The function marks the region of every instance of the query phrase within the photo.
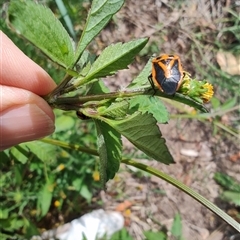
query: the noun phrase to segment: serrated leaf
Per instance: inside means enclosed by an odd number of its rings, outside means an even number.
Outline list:
[[[117,131],[107,124],[101,121],[95,120],[95,122],[97,130],[98,145],[98,149],[100,160],[100,175],[103,186],[104,186],[107,181],[115,176],[115,174],[119,169],[120,164],[122,156],[121,154],[122,152],[122,147],[121,136]]]
[[[165,139],[163,138],[161,133],[156,123],[157,123],[154,117],[150,114],[144,114],[137,112],[123,120],[113,120],[102,118],[102,120],[106,122],[124,136],[131,142],[139,149],[149,156],[160,162],[167,164],[174,163],[174,161],[165,143]]]
[[[77,49],[74,62],[77,62],[82,53],[87,46],[93,39],[104,27],[110,20],[115,13],[120,10],[124,2],[124,0],[93,0],[91,8],[91,10],[89,13],[86,24],[82,33]]]
[[[103,109],[99,108],[98,111],[100,115],[106,117],[114,119],[123,118],[125,117],[127,112],[129,108],[129,103],[127,101],[123,100],[124,101],[118,101],[120,102],[115,101],[111,103],[109,107]]]
[[[45,184],[42,189],[39,193],[37,202],[37,206],[40,211],[40,217],[42,217],[46,215],[50,207],[52,199],[54,187],[54,178],[52,175]]]
[[[36,4],[34,1],[26,0],[18,1],[12,0],[9,6],[8,13],[8,20],[11,27],[15,29],[16,32],[22,36],[27,39],[40,49],[51,59],[55,62],[62,66],[66,68],[72,64],[74,60],[74,54],[73,45],[71,40],[67,32],[64,28],[61,23],[54,15],[49,8],[47,8],[40,4]]]
[[[25,148],[23,149],[27,149],[41,160],[44,162],[50,163],[56,161],[56,156],[57,152],[56,150],[56,146],[49,144],[41,142],[36,141],[32,141],[34,142],[23,143],[18,146]]]
[[[120,43],[115,44],[111,45],[104,49],[100,56],[99,56],[93,64],[90,70],[84,80],[84,84],[96,78],[104,77],[112,75],[117,71],[122,69],[126,69],[136,55],[146,44],[148,40],[148,39],[144,38],[142,39],[134,40],[124,44]]]
[[[168,114],[168,112],[165,106],[159,97],[142,95],[130,99],[130,108],[137,108],[135,109],[143,113],[151,113],[157,121],[157,122],[162,123],[167,123],[169,119]]]
[[[80,76],[86,76],[90,69],[92,64],[95,60],[96,59],[96,55],[94,54],[89,54],[91,53],[87,50],[84,50],[84,51],[81,56],[77,63],[76,64],[77,71],[78,71]]]
[[[142,71],[140,73],[128,86],[127,88],[130,89],[136,89],[145,88],[149,86],[149,87],[151,86],[149,82],[148,77],[150,75],[151,69],[151,65],[152,63],[150,58],[149,60]]]

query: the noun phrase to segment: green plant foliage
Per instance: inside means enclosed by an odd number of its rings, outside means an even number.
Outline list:
[[[144,232],[144,234],[146,238],[146,240],[167,240],[167,236],[166,234],[162,232],[157,232],[148,231]]]
[[[219,173],[215,173],[214,178],[218,184],[220,184],[223,188],[224,189],[221,195],[221,198],[234,204],[238,206],[240,206],[240,197],[239,199],[240,193],[240,184],[233,178],[227,175],[228,174],[221,173],[217,172]]]
[[[9,215],[9,211],[6,209],[0,209],[0,219],[7,219]]]
[[[104,107],[98,109],[101,116],[103,116],[112,119],[121,119],[126,116],[126,112],[127,113],[129,109],[129,105],[128,101],[116,101],[111,103],[110,106]]]
[[[122,239],[127,240],[133,240],[133,239],[129,234],[126,229],[127,228],[123,228],[123,229],[117,232],[112,235],[110,240],[119,240],[121,239],[124,240]]]
[[[64,0],[55,0],[56,3],[63,19],[68,30],[68,31],[71,35],[74,40],[76,40],[76,33],[75,33],[73,24],[71,18],[68,13],[68,10],[63,1]]]
[[[54,177],[52,174],[51,176],[44,185],[38,194],[37,206],[40,211],[40,215],[39,213],[40,218],[41,218],[46,215],[50,207],[53,195],[54,185]]]
[[[52,162],[56,161],[57,156],[56,155],[56,148],[55,146],[40,142],[35,142],[37,141],[33,142],[23,143],[17,146],[13,148],[12,148],[10,152],[14,151],[15,155],[16,154],[17,154],[14,150],[14,148],[15,148],[20,152],[19,154],[24,153],[25,155],[25,157],[29,157],[31,153],[32,154],[40,159],[41,161],[46,162]],[[24,158],[24,162],[23,160],[22,161],[23,164],[26,160],[26,158],[23,157],[20,159],[22,159]],[[16,160],[18,159],[17,157],[21,157],[18,155],[16,158]]]
[[[129,116],[122,120],[113,120],[102,118],[102,120],[106,122],[124,136],[138,148],[149,156],[160,162],[167,164],[173,163],[174,161],[165,143],[165,139],[161,137],[161,133],[156,123],[157,123],[154,117],[150,114],[142,114],[139,112],[137,112]]]
[[[97,129],[98,145],[98,149],[100,160],[100,174],[103,185],[105,185],[106,181],[113,178],[115,174],[119,169],[120,164],[122,156],[121,154],[122,150],[122,147],[121,136],[116,130],[105,123],[97,120],[95,120],[95,122]]]
[[[240,193],[240,184],[233,178],[228,175],[223,173],[217,172],[216,174],[215,172],[214,178],[217,182],[217,183],[221,185],[224,189],[233,191],[238,192]]]
[[[133,57],[145,46],[148,40],[148,39],[144,38],[142,39],[134,40],[124,44],[120,43],[114,44],[109,46],[103,50],[103,51],[93,64],[87,75],[82,83],[87,83],[93,79],[94,79],[107,76],[112,75],[118,71],[119,70],[127,68],[128,64],[129,64],[133,61]]]
[[[11,157],[15,159],[17,161],[22,162],[20,163],[24,164],[26,163],[28,159],[28,155],[29,149],[25,146],[16,146],[10,149],[10,153]]]
[[[90,203],[93,195],[100,188],[100,183],[93,179],[93,172],[100,170],[102,186],[115,176],[121,162],[131,165],[155,175],[178,187],[216,213],[236,229],[237,224],[230,217],[225,215],[215,206],[177,181],[143,164],[137,163],[122,156],[122,147],[121,136],[125,136],[128,140],[149,157],[166,164],[175,163],[156,122],[165,124],[169,119],[168,112],[159,97],[166,98],[189,105],[203,112],[208,112],[204,105],[183,94],[177,93],[173,96],[169,96],[159,91],[151,91],[148,79],[151,69],[151,59],[139,75],[123,90],[112,92],[105,86],[100,78],[113,75],[119,70],[127,68],[134,58],[144,47],[149,40],[145,38],[139,39],[124,43],[115,43],[105,48],[97,58],[87,47],[121,7],[124,0],[93,0],[85,25],[78,43],[76,48],[68,33],[50,10],[44,6],[29,0],[12,0],[9,7],[8,18],[9,25],[19,34],[31,42],[52,60],[62,67],[63,72],[67,74],[56,88],[44,98],[51,107],[56,108],[56,131],[50,138],[28,143],[23,143],[1,153],[0,184],[2,188],[0,215],[0,221],[1,229],[10,233],[21,232],[31,235],[36,232],[35,222],[44,218],[52,207],[58,213],[80,212],[83,204]],[[176,215],[171,231],[173,236],[181,239],[181,216]],[[166,239],[166,234],[161,232],[155,233],[148,232],[144,235],[150,240],[158,239]],[[64,20],[72,36],[76,36],[69,16]],[[68,1],[58,1],[61,5],[60,13],[70,9]],[[115,239],[132,239],[124,229]],[[77,119],[73,110],[92,120],[86,122]],[[234,199],[233,193],[238,188],[232,183],[235,187],[231,189],[231,193],[225,191],[225,196]],[[236,104],[236,99],[226,104],[227,109]],[[37,55],[31,48],[31,55]],[[215,100],[215,105],[219,107],[219,103]],[[31,209],[36,212],[33,217]],[[29,216],[28,221],[24,216]]]
[[[130,108],[134,108],[137,110],[142,112],[143,113],[151,113],[157,121],[157,122],[162,123],[167,123],[169,119],[168,114],[168,112],[165,106],[159,98],[155,96],[146,96],[142,95],[144,96],[139,96],[131,99],[130,102]]]
[[[75,61],[73,62],[77,62],[82,53],[87,46],[93,39],[104,27],[110,20],[115,13],[120,10],[124,2],[124,0],[105,0],[101,1],[97,0],[93,0],[90,12],[89,12],[86,23],[79,42],[77,48],[75,56]]]
[[[148,80],[148,77],[150,74],[151,65],[152,63],[150,58],[149,60],[143,69],[135,79],[129,84],[127,88],[130,89],[132,89],[145,88],[150,86],[150,84]]]
[[[56,119],[56,124],[57,128],[55,129],[55,133],[63,131],[67,131],[73,128],[75,124],[75,123],[74,119],[70,116],[64,115],[61,116]]]
[[[176,214],[174,218],[174,220],[171,228],[171,232],[173,239],[184,240],[184,238],[182,236],[182,224],[180,214]],[[166,235],[166,231],[162,230],[162,231],[155,232],[151,231],[146,231],[144,232],[145,240],[165,240],[169,239],[167,233]]]
[[[182,235],[182,223],[180,214],[179,213],[175,215],[173,225],[172,223],[171,231],[172,235],[177,239],[181,240],[181,239],[183,240]]]
[[[224,191],[221,196],[225,201],[229,201],[231,203],[235,204],[236,206],[240,206],[240,192],[226,191]]]
[[[90,155],[77,151],[70,151],[66,152],[64,149],[54,145],[36,141],[22,144],[0,153],[1,164],[0,173],[1,200],[0,215],[0,219],[1,231],[7,231],[16,235],[16,230],[20,233],[22,230],[24,236],[32,236],[36,231],[35,225],[37,220],[43,219],[50,207],[53,207],[54,201],[58,200],[64,208],[64,212],[60,213],[66,216],[66,212],[80,212],[82,202],[86,201],[90,203],[94,193],[100,186],[99,182],[94,182],[92,174],[96,167],[96,159]],[[63,119],[57,123],[56,128],[60,130],[54,133],[53,137],[60,140],[78,142],[85,145],[95,147],[96,138],[91,133],[93,124],[88,124],[87,129],[85,125],[85,133],[82,129],[85,124],[70,115],[66,115],[59,111],[56,111],[56,118]],[[66,124],[65,128],[61,128],[62,122]],[[67,127],[67,122],[71,122],[71,127]],[[62,212],[61,208],[57,209],[53,211]],[[31,214],[35,211],[35,215]],[[22,239],[19,235],[18,239]],[[64,120],[65,116],[67,121]]]
[[[21,1],[14,0],[10,2],[8,13],[8,20],[12,28],[14,28],[17,33],[22,35],[40,49],[50,58],[55,62],[64,67],[67,68],[73,64],[74,58],[74,53],[73,44],[67,32],[59,21],[55,17],[49,8],[44,7],[43,5],[34,3],[34,2],[29,0],[25,0]]]

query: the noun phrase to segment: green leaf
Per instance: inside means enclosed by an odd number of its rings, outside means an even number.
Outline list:
[[[129,109],[129,103],[127,101],[123,100],[124,101],[118,101],[120,102],[115,101],[110,104],[111,105],[106,108],[107,107],[98,108],[98,111],[101,116],[107,117],[113,119],[123,118],[127,115],[126,114]]]
[[[7,219],[9,216],[9,210],[8,209],[4,209],[0,208],[0,219]]]
[[[84,50],[84,51],[81,56],[77,63],[76,64],[76,68],[81,72],[79,72],[79,76],[81,76],[85,77],[91,68],[91,66],[95,60],[96,59],[96,55],[94,54],[89,54],[91,53],[87,50]]]
[[[87,75],[81,84],[87,83],[93,79],[107,76],[112,75],[117,71],[121,69],[126,69],[136,55],[146,44],[148,40],[148,39],[144,38],[142,39],[134,40],[124,44],[120,43],[115,44],[111,45],[104,49],[100,56],[96,59]]]
[[[0,168],[2,168],[11,161],[11,158],[9,154],[10,149],[6,149],[8,150],[0,151]]]
[[[50,207],[52,199],[54,187],[54,178],[52,175],[45,184],[42,189],[39,193],[37,203],[37,207],[40,211],[40,218],[46,215]]]
[[[40,49],[50,58],[55,62],[64,67],[67,68],[73,64],[74,60],[74,55],[73,44],[67,32],[57,18],[54,15],[49,8],[47,8],[40,4],[36,4],[34,1],[26,0],[18,1],[14,0],[9,4],[8,15],[8,20],[11,26],[16,32],[22,36],[27,39]]]
[[[80,191],[81,188],[83,183],[83,178],[77,178],[73,180],[72,184],[76,191]]]
[[[76,35],[74,29],[74,27],[70,16],[69,16],[67,8],[64,3],[63,0],[55,0],[56,5],[57,5],[59,10],[61,14],[61,16],[65,23],[69,33],[70,33],[73,39],[76,40]]]
[[[34,155],[44,162],[50,163],[56,161],[57,153],[56,148],[57,150],[57,147],[53,145],[37,141],[32,141],[34,142],[23,143],[18,146],[29,149],[29,152],[33,153]]]
[[[91,201],[92,197],[92,193],[87,186],[88,185],[82,185],[81,189],[80,190],[80,195],[85,198],[88,202],[89,204]]]
[[[86,24],[82,33],[80,40],[78,44],[74,63],[77,62],[82,53],[87,46],[93,39],[104,27],[110,20],[115,13],[120,10],[124,2],[124,0],[93,0],[91,8],[91,10],[89,13]]]
[[[19,230],[24,226],[24,222],[23,219],[19,219],[19,216],[15,215],[17,214],[13,214],[7,219],[5,219],[0,222],[1,229],[4,229],[5,231],[16,232],[14,231]],[[12,238],[7,238],[10,239]]]
[[[171,232],[174,237],[180,238],[182,235],[182,226],[181,217],[179,213],[177,213],[174,218],[174,220],[173,224],[171,228]]]
[[[173,100],[190,106],[196,109],[197,109],[203,113],[207,113],[209,112],[204,105],[194,100],[188,96],[184,95],[180,93],[175,93],[175,95],[167,95],[161,92],[162,91],[157,91],[155,94],[155,96],[158,96]]]
[[[236,106],[237,102],[238,104],[237,97],[234,97],[227,100],[227,101],[222,104],[221,105],[221,110],[227,110],[235,106]]]
[[[109,93],[110,91],[108,87],[106,86],[102,80],[98,80],[98,81],[92,83],[91,86],[91,87],[88,92],[88,95],[95,94],[105,93]]]
[[[143,113],[151,113],[157,121],[157,122],[162,123],[167,123],[169,119],[168,114],[168,112],[165,106],[162,102],[159,97],[142,95],[130,99],[130,108],[136,108],[136,110],[140,111]]]
[[[127,117],[123,120],[112,120],[105,118],[101,119],[106,122],[124,136],[131,142],[139,149],[149,156],[160,162],[167,164],[174,163],[174,161],[165,143],[165,139],[163,138],[161,133],[157,125],[156,126],[156,121],[154,117],[150,114],[143,114],[139,112],[136,112],[132,115]]]
[[[97,130],[98,145],[98,149],[100,160],[100,173],[101,179],[103,186],[104,186],[107,181],[115,176],[115,174],[119,169],[120,164],[122,156],[121,154],[122,152],[122,147],[121,136],[117,131],[107,124],[103,122],[96,120],[95,121],[95,122]]]
[[[240,206],[240,194],[239,192],[225,191],[224,191],[221,196],[224,199],[231,202],[232,203],[238,206]]]
[[[35,235],[39,235],[40,233],[37,227],[31,222],[26,218],[24,218],[24,227],[25,237],[27,237],[27,239],[31,239],[31,237]]]
[[[112,235],[110,240],[121,240],[119,239],[124,240],[133,240],[133,239],[129,234],[126,229],[127,228],[123,228],[123,229],[117,232],[116,232]]]
[[[211,104],[213,109],[216,109],[220,107],[221,105],[221,103],[219,99],[213,96],[211,100]]]
[[[240,193],[240,186],[239,181],[238,183],[235,179],[228,175],[223,173],[218,172],[216,173],[215,173],[214,177],[215,181],[225,189],[228,190],[235,192],[236,192]]]
[[[151,65],[152,63],[150,58],[149,60],[142,71],[140,73],[128,86],[127,88],[130,89],[137,89],[149,87],[151,86],[148,80],[148,75],[149,77],[151,69]]]
[[[55,133],[59,132],[64,131],[70,130],[75,124],[75,120],[70,116],[63,115],[59,117],[56,120],[55,125],[56,123],[56,128]]]
[[[167,235],[163,232],[157,232],[147,231],[145,232],[144,233],[144,234],[146,238],[146,240],[167,240]]]
[[[14,180],[16,181],[14,181],[17,186],[21,186],[21,185],[23,181],[23,176],[22,176],[25,169],[25,165],[14,164],[16,165],[13,168],[14,176]]]
[[[10,156],[21,163],[24,164],[28,161],[29,155],[29,148],[28,150],[27,146],[21,145],[23,146],[18,145],[16,146],[11,148],[10,151]]]

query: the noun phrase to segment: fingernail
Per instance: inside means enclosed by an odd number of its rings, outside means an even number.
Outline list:
[[[37,105],[33,104],[28,104],[6,110],[0,114],[0,122],[1,126],[0,139],[0,148],[4,149],[17,144],[24,142],[38,139],[53,133],[54,129],[55,129],[53,120],[41,109]]]

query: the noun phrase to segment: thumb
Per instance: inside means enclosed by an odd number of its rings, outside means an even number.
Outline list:
[[[2,105],[0,116],[0,123],[1,127],[0,132],[0,151],[20,143],[33,140],[38,139],[50,134],[54,131],[54,115],[51,108],[49,106],[42,98],[35,94],[26,90],[22,89],[5,86],[1,86],[2,94],[1,101],[7,103],[7,105]]]

